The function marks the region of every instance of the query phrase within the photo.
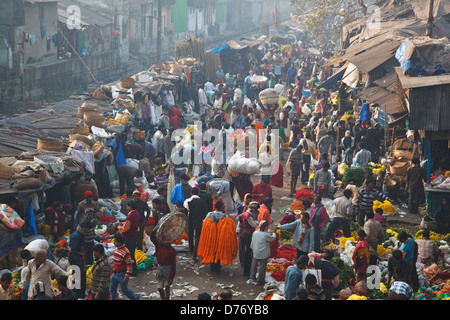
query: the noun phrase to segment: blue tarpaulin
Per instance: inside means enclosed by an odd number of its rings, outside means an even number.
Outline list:
[[[211,53],[215,54],[216,53],[225,54],[230,52],[231,50],[231,49],[227,44],[223,44],[211,50]]]
[[[332,89],[336,84],[337,82],[341,80],[346,70],[347,69],[343,69],[343,70],[335,74],[329,78],[327,80],[317,87],[317,89],[324,88],[328,90]]]

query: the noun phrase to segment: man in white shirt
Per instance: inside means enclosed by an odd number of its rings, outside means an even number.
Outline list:
[[[214,91],[215,88],[213,83],[208,80],[204,85],[204,90],[207,91]]]
[[[206,93],[204,89],[204,85],[200,84],[202,85],[199,85],[198,93],[199,105],[200,105],[199,114],[204,114],[207,109],[208,103],[208,99]]]
[[[236,83],[234,92],[233,101],[235,105],[237,104],[242,105],[243,100],[242,89],[242,85]]]
[[[274,89],[278,92],[280,96],[284,96],[285,90],[285,88],[283,84],[282,85],[282,80],[280,79],[276,85],[275,84]]]
[[[345,237],[351,237],[350,222],[353,219],[352,190],[348,189],[344,189],[344,195],[334,200],[335,204],[335,208],[336,212],[334,217],[331,221],[324,233],[323,238],[323,244],[329,241],[336,230],[341,229]]]
[[[264,285],[267,263],[270,256],[270,242],[276,239],[275,233],[271,233],[271,234],[267,232],[268,222],[263,219],[259,224],[259,229],[252,234],[252,238],[251,242],[250,247],[253,253],[252,262],[250,270],[250,280],[256,280],[257,285]],[[258,273],[258,278],[256,279],[256,276],[258,264],[259,264]]]

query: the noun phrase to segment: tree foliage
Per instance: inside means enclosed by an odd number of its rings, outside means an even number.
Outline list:
[[[306,30],[310,32],[312,36],[322,36],[325,32],[327,23],[332,23],[334,18],[344,6],[348,2],[345,0],[290,0],[291,6],[295,7],[299,15],[302,20],[302,23]]]

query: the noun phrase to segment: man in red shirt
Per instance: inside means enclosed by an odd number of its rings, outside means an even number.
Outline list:
[[[272,188],[269,184],[270,178],[270,176],[263,176],[261,180],[261,183],[255,185],[253,188],[252,192],[253,200],[258,202],[260,205],[264,203],[264,199],[269,197],[272,198]]]
[[[116,248],[113,255],[113,273],[110,282],[110,290],[111,300],[117,300],[117,289],[118,285],[120,285],[122,293],[126,296],[131,300],[138,300],[139,296],[132,291],[128,286],[128,280],[132,273],[133,267],[133,263],[130,252],[125,245],[125,239],[122,233],[116,233],[114,237],[114,244]]]
[[[157,260],[158,262],[158,269],[156,274],[157,280],[157,287],[160,294],[162,300],[169,300],[170,296],[170,287],[173,282],[176,272],[176,253],[175,249],[171,245],[170,241],[171,239],[170,234],[163,232],[161,242],[159,242],[155,234],[154,230],[150,235],[151,240],[155,246]]]
[[[138,232],[140,225],[140,215],[137,210],[137,206],[136,201],[132,200],[127,203],[128,214],[123,224],[118,226],[118,232],[123,234],[125,241],[125,245],[128,249],[131,255],[133,262],[133,271],[132,276],[137,276],[137,268],[136,263],[134,259],[137,242],[138,236]]]

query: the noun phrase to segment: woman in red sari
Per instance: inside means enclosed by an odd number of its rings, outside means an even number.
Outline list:
[[[356,237],[358,241],[357,245],[355,247],[354,252],[352,257],[353,265],[354,270],[355,268],[355,273],[358,273],[360,271],[366,273],[370,258],[369,247],[367,240],[365,240],[366,235],[365,230],[361,229],[357,231]]]
[[[275,162],[272,169],[272,172],[270,180],[270,185],[281,188],[283,188],[283,167],[281,163],[282,162]]]

